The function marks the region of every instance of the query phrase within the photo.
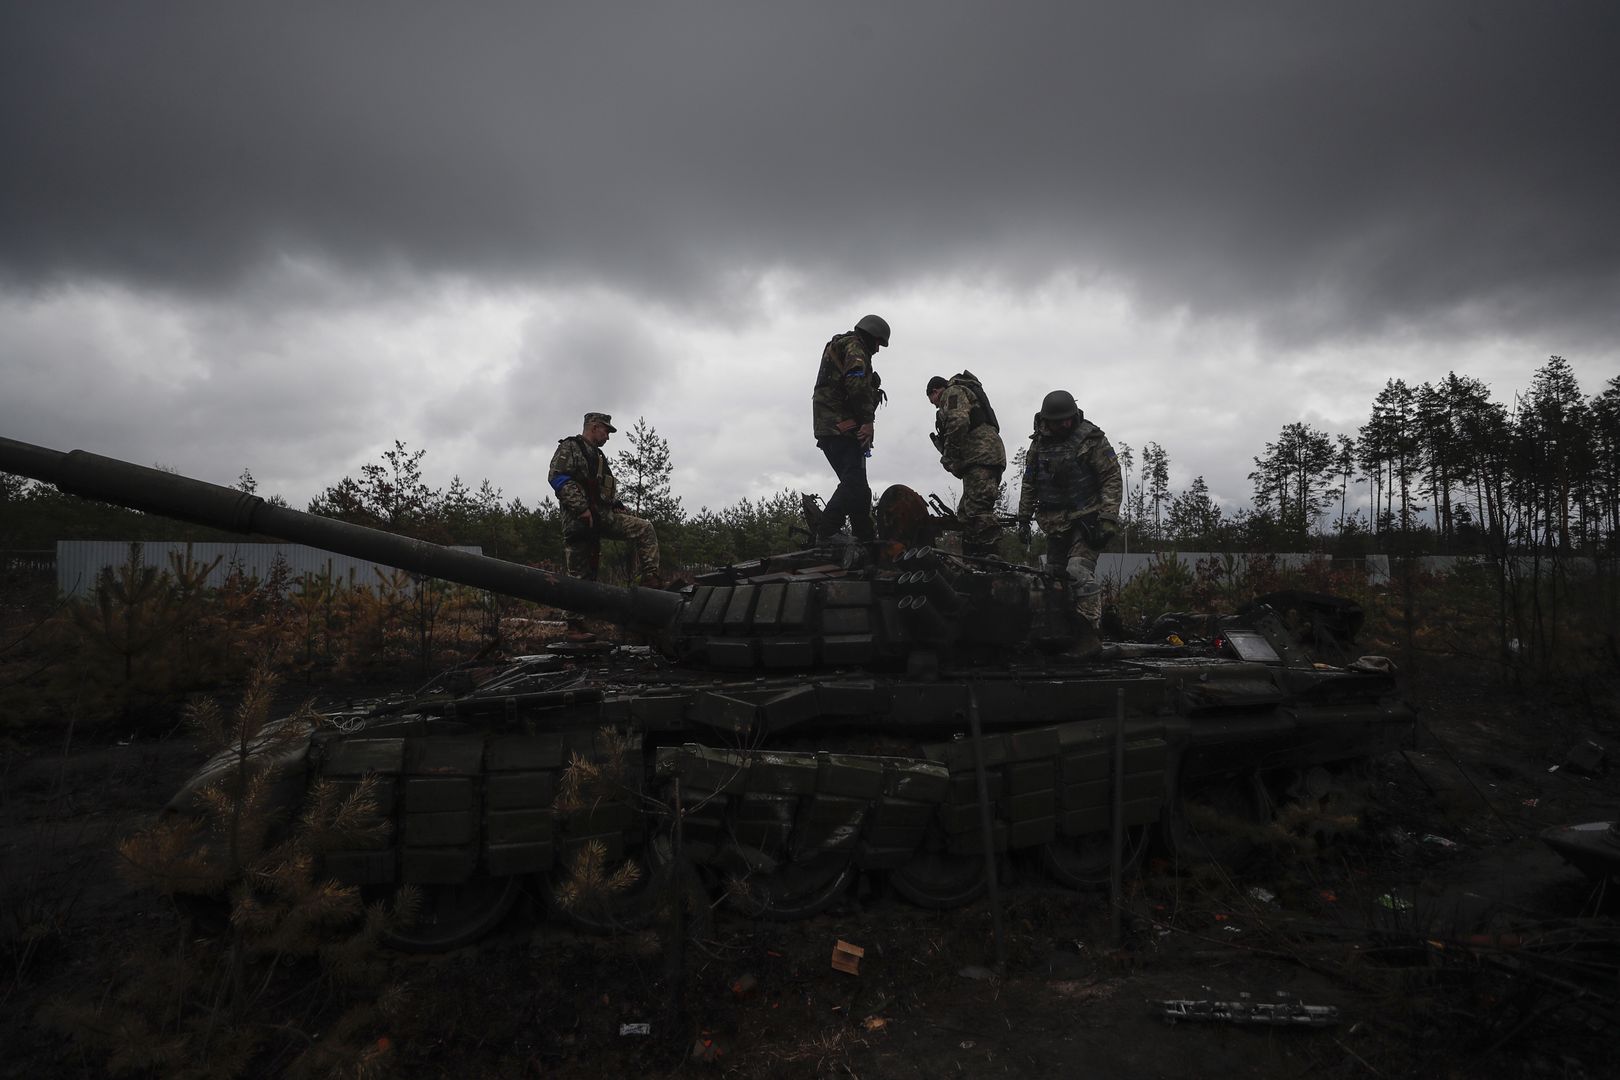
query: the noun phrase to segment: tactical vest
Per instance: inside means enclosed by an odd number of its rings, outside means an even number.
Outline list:
[[[601,449],[592,445],[581,435],[574,435],[558,441],[563,442],[571,441],[578,444],[584,457],[590,468],[590,474],[585,477],[572,477],[586,492],[589,508],[593,515],[598,511],[602,500],[601,495],[604,455]]]
[[[816,380],[815,387],[819,389],[840,384],[843,376],[838,367],[837,361],[842,355],[846,343],[857,336],[856,332],[851,331],[835,335],[824,347]]]
[[[969,391],[974,401],[969,413],[970,429],[987,423],[999,433],[999,423],[987,395],[979,381],[969,372],[965,371],[951,378],[949,385],[958,386]]]
[[[1032,447],[1030,467],[1034,472],[1036,504],[1040,510],[1078,510],[1091,505],[1101,498],[1101,480],[1091,462],[1082,455],[1087,429],[1095,430],[1091,424],[1082,420],[1067,439],[1044,446],[1038,437]]]

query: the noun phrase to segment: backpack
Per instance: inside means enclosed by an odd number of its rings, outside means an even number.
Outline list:
[[[1000,428],[997,418],[989,399],[980,382],[970,371],[965,370],[949,380],[949,384],[963,386],[972,392],[976,401],[970,412],[970,423],[973,428],[987,423],[999,432]]]

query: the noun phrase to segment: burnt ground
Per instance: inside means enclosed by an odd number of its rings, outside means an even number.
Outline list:
[[[1278,826],[1231,825],[1226,863],[1180,866],[1152,859],[1127,890],[1123,940],[1115,942],[1104,897],[1060,891],[1029,866],[1013,864],[1002,892],[1007,963],[998,975],[989,902],[948,913],[918,910],[868,882],[830,913],[794,924],[758,923],[721,910],[697,919],[687,944],[680,1002],[671,994],[670,958],[657,932],[590,938],[544,917],[544,897],[533,894],[483,943],[442,957],[389,956],[405,1001],[369,1062],[384,1076],[1044,1077],[1082,1073],[1107,1076],[1594,1077],[1620,1074],[1611,1057],[1620,1025],[1620,926],[1604,897],[1535,838],[1546,825],[1620,817],[1620,788],[1611,772],[1586,777],[1560,765],[1571,746],[1587,737],[1620,749],[1620,716],[1602,693],[1518,694],[1435,669],[1408,681],[1423,724],[1415,749],[1377,761],[1355,785],[1358,798],[1306,823],[1286,809]],[[0,1077],[104,1076],[106,1062],[38,1019],[47,1000],[93,996],[137,945],[177,941],[177,916],[159,899],[126,886],[115,872],[114,840],[149,819],[201,757],[180,734],[161,739],[87,741],[8,754],[0,780],[0,1045]],[[1164,1022],[1154,1000],[1244,1000],[1293,1002],[1338,1008],[1337,1022],[1319,1029]],[[840,938],[866,949],[859,975],[832,971],[829,955]],[[318,1038],[331,1015],[306,1008],[303,1035]],[[246,1075],[278,1075],[288,1057],[269,1054]],[[1322,848],[1299,831],[1338,833]],[[649,1024],[649,1035],[620,1034],[622,1024]]]

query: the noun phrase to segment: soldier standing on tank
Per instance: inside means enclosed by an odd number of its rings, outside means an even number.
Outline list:
[[[661,584],[659,549],[654,527],[647,520],[624,512],[624,504],[616,500],[616,484],[602,448],[615,429],[608,414],[592,412],[585,413],[581,434],[560,439],[550,465],[548,478],[562,508],[566,568],[569,575],[595,581],[599,571],[601,539],[620,539],[629,542],[635,551],[638,583],[655,587]]]
[[[945,470],[962,481],[962,492],[957,511],[965,554],[985,556],[995,552],[1001,529],[994,514],[1007,457],[994,411],[978,378],[967,370],[949,379],[934,375],[927,383],[927,396],[936,409],[936,432],[931,436]]]
[[[1089,640],[1094,646],[1101,613],[1101,588],[1095,576],[1096,557],[1119,531],[1119,512],[1123,487],[1121,473],[1113,448],[1102,431],[1084,417],[1071,393],[1058,389],[1047,394],[1036,417],[1023,475],[1017,517],[1020,540],[1029,544],[1031,517],[1048,537],[1048,566],[1063,566],[1074,583],[1076,612],[1090,629]]]
[[[813,435],[839,480],[818,521],[810,522],[818,544],[840,532],[847,518],[856,541],[873,540],[870,488],[866,476],[866,459],[873,445],[875,410],[885,397],[871,361],[878,349],[889,344],[890,328],[886,321],[877,315],[865,315],[851,331],[835,335],[823,349],[813,394]]]

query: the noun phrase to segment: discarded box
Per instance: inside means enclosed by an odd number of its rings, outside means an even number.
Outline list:
[[[864,956],[864,948],[839,939],[834,946],[831,958],[832,969],[858,976],[861,961]]]

